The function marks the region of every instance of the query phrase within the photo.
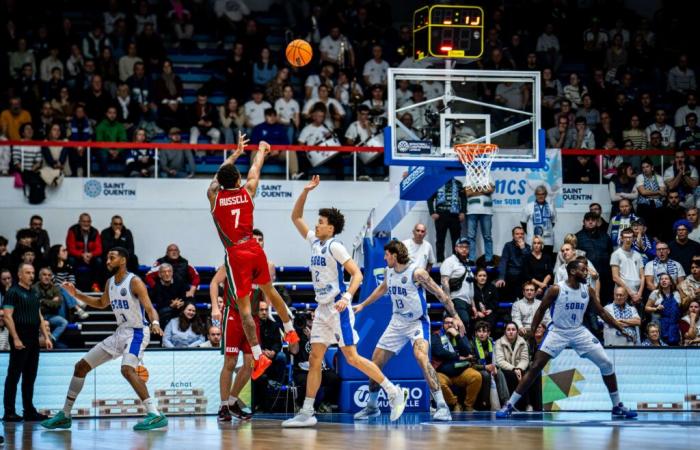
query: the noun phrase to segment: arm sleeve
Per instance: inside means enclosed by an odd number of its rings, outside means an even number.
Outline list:
[[[329,251],[331,255],[336,261],[342,265],[346,262],[352,258],[349,253],[342,243],[337,241],[333,241],[329,246]]]

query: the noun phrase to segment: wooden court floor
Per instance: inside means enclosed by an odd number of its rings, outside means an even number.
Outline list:
[[[594,449],[695,449],[700,439],[700,413],[642,413],[639,420],[628,422],[613,421],[604,413],[557,413],[549,414],[522,415],[509,421],[494,421],[489,414],[455,416],[453,422],[448,424],[431,423],[427,414],[407,414],[396,424],[389,424],[382,419],[369,423],[353,423],[349,415],[320,415],[320,423],[313,429],[281,429],[280,423],[281,416],[261,418],[242,424],[218,424],[215,417],[171,417],[168,429],[145,432],[131,431],[136,418],[91,420],[75,420],[71,430],[43,430],[37,423],[19,424],[4,424],[5,449],[91,449],[112,450],[142,449],[195,450],[224,449],[259,450],[330,450],[334,449],[423,450],[481,449],[485,450]]]

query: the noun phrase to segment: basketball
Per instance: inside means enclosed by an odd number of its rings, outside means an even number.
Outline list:
[[[141,365],[136,368],[136,372],[139,377],[145,383],[148,381],[149,377],[149,373],[146,367]]]
[[[313,52],[311,46],[307,41],[300,39],[296,39],[288,44],[286,51],[286,58],[291,65],[295,67],[301,67],[307,65],[311,60],[313,56]]]

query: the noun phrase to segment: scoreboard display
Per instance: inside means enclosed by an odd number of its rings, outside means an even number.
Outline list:
[[[420,60],[426,57],[434,57],[448,59],[475,59],[480,58],[483,52],[484,26],[484,14],[483,9],[477,6],[442,5],[438,4],[420,8],[414,12],[413,30],[414,46],[414,60]]]

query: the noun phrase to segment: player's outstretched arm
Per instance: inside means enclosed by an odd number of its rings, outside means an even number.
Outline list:
[[[293,223],[304,239],[306,239],[309,231],[309,228],[303,219],[303,213],[306,200],[310,191],[316,188],[320,183],[320,178],[318,175],[314,175],[307,185],[306,185],[294,204],[291,217]]]
[[[378,286],[375,289],[363,302],[353,307],[354,312],[358,313],[366,307],[370,305],[386,294],[388,287],[386,277],[383,282]]]
[[[162,336],[163,332],[160,326],[158,313],[153,306],[144,283],[138,278],[134,277],[131,281],[131,290],[139,300],[147,315],[151,324],[150,329],[152,333],[157,335]]]
[[[238,138],[238,142],[237,149],[229,155],[227,159],[222,163],[221,167],[227,165],[231,165],[235,164],[236,160],[244,153],[245,147],[249,141],[244,134],[239,131]],[[218,182],[215,174],[207,190],[207,196],[210,202],[211,209],[213,209],[216,195],[220,189],[220,186]]]
[[[625,329],[621,323],[619,322],[603,307],[593,289],[589,287],[588,289],[590,300],[594,309],[601,319],[609,325],[614,328],[621,332],[621,334],[631,341],[635,338],[629,334]]]
[[[414,281],[419,283],[427,290],[437,297],[438,299],[443,305],[448,314],[453,318],[456,326],[461,336],[464,336],[466,329],[463,323],[457,313],[452,300],[448,294],[433,280],[425,269],[419,268],[415,270],[413,275]]]
[[[531,330],[534,332],[542,321],[547,311],[558,296],[560,289],[558,285],[553,285],[548,289],[543,297],[540,305],[534,314],[531,326]]]
[[[91,297],[86,295],[77,289],[73,283],[68,282],[64,282],[62,286],[70,295],[79,300],[94,308],[98,309],[102,309],[106,308],[109,304],[109,295],[106,289],[103,292],[100,298]]]
[[[265,141],[260,141],[257,152],[249,170],[246,179],[245,189],[248,191],[251,196],[255,195],[259,181],[262,168],[265,160],[271,149],[270,144]]]

